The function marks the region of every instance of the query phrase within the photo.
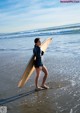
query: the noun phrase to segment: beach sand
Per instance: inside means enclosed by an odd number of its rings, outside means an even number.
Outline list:
[[[50,89],[37,92],[34,91],[35,87],[34,85],[35,71],[34,73],[29,80],[25,86],[21,89],[20,90],[17,86],[21,76],[24,71],[24,70],[29,59],[30,55],[26,54],[28,55],[17,53],[3,53],[0,57],[0,81],[0,104],[2,105],[6,105],[8,109],[8,113],[33,113],[42,113],[40,112],[47,113],[70,113],[70,111],[74,111],[74,113],[79,113],[80,111],[80,84],[79,79],[80,79],[79,75],[77,75],[79,71],[79,68],[80,60],[77,60],[76,56],[75,58],[71,56],[62,56],[50,55],[52,56],[45,55],[44,62],[44,63],[47,67],[49,71],[49,75],[47,81],[48,86],[49,84]],[[43,72],[40,77],[40,83],[43,76]]]
[[[61,54],[63,55],[53,54],[49,54],[51,53],[47,51],[45,54],[44,59],[43,58],[44,63],[48,69],[49,73],[46,83],[48,86],[49,84],[50,89],[36,92],[34,91],[35,87],[34,83],[35,75],[35,71],[29,80],[24,87],[20,89],[20,88],[17,87],[19,81],[24,71],[28,61],[30,59],[32,52],[29,52],[29,54],[23,51],[24,52],[7,52],[3,51],[5,52],[0,53],[0,105],[4,105],[7,106],[8,111],[6,112],[11,113],[53,113],[80,113],[80,57],[75,57],[72,55],[67,55]],[[41,85],[42,76],[43,78],[43,73],[41,73],[39,82]]]

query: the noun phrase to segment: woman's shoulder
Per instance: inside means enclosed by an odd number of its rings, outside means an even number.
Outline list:
[[[35,45],[34,48],[35,49],[40,49],[40,47]]]

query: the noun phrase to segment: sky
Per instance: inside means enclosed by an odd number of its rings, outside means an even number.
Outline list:
[[[0,33],[14,32],[28,30],[43,28],[50,27],[65,25],[70,24],[80,23],[80,2],[78,3],[61,3],[60,0],[0,0]]]

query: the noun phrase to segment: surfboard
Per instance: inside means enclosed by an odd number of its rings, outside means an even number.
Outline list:
[[[26,68],[22,76],[20,82],[19,80],[18,87],[21,88],[22,88],[28,80],[34,71],[35,69],[34,65],[33,65],[35,57],[36,56],[32,55],[31,59],[30,59]],[[47,38],[46,41],[45,39],[41,45],[41,50],[45,52],[50,43],[51,43],[52,39],[53,38]]]

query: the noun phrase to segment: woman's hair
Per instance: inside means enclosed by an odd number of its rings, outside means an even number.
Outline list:
[[[40,39],[41,38],[35,38],[34,43],[37,43]]]

